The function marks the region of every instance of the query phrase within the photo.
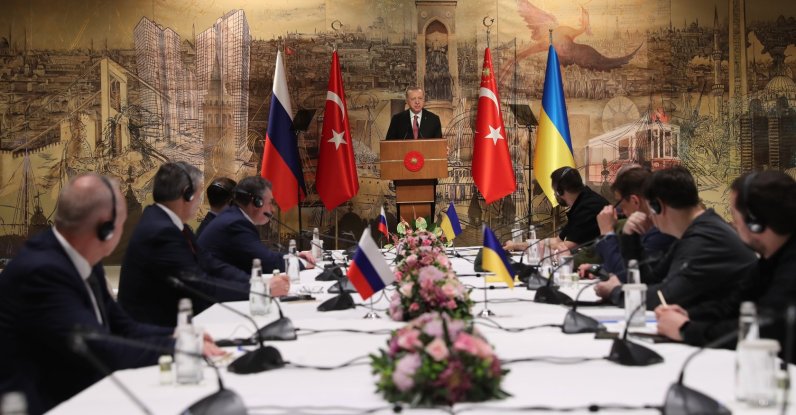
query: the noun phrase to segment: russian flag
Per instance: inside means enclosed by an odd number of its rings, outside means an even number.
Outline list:
[[[271,103],[262,162],[261,176],[271,182],[273,195],[280,209],[288,210],[294,207],[306,197],[306,188],[300,163],[297,138],[293,126],[293,120],[292,109],[281,51],[278,50],[273,85]]]
[[[383,289],[386,285],[391,284],[394,280],[394,275],[381,253],[370,233],[370,228],[366,228],[363,233],[359,243],[358,249],[350,263],[347,275],[350,281],[364,300],[369,298],[374,294]]]
[[[384,209],[382,205],[380,215],[378,221],[378,231],[385,235],[385,237],[389,237],[386,215]]]

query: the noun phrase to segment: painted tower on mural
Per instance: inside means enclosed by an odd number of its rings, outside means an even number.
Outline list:
[[[439,115],[443,126],[449,125],[453,115],[454,102],[460,97],[461,93],[459,82],[457,41],[455,19],[457,0],[416,0],[417,34],[417,84],[425,89],[426,97],[426,108]]]

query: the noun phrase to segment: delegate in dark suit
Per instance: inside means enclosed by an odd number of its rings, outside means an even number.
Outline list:
[[[211,211],[208,211],[204,218],[202,220],[197,228],[195,235],[197,239],[199,238],[201,234],[207,226],[217,215],[217,214]]]
[[[180,231],[165,211],[157,205],[152,205],[145,208],[129,242],[121,270],[118,297],[119,302],[130,315],[139,321],[173,327],[176,325],[177,304],[180,298],[191,297],[194,305],[194,312],[198,313],[208,306],[206,302],[178,290],[166,282],[168,277],[180,277],[187,274],[200,278],[217,278],[236,282],[248,293],[248,275],[223,263],[211,255],[196,252],[197,245],[192,231],[186,226],[185,234]],[[194,283],[195,288],[199,289],[221,301],[247,300],[249,296],[243,293],[226,292],[207,284]]]
[[[388,140],[414,139],[413,134],[412,122],[409,109],[394,115],[391,120],[386,137],[384,137]],[[423,108],[418,131],[418,139],[425,139],[442,138],[441,122],[438,116]]]
[[[254,224],[245,217],[239,206],[231,206],[220,213],[207,227],[198,239],[198,244],[202,250],[208,252],[218,259],[239,269],[244,272],[250,272],[252,265],[253,258],[260,258],[264,273],[269,273],[276,268],[283,272],[285,267],[283,255],[270,250],[261,242],[259,234]]]
[[[105,333],[147,341],[156,346],[173,348],[172,329],[139,323],[130,318],[109,295],[102,266],[98,264],[91,268],[99,283],[100,297],[96,300],[102,303],[107,317],[106,326],[99,322],[87,287],[51,228],[31,238],[0,276],[0,354],[4,362],[0,367],[0,394],[14,390],[26,393],[30,413],[40,413],[67,399],[103,377],[83,358],[71,350],[71,334],[75,327],[79,326]],[[159,353],[106,342],[88,342],[89,348],[111,371],[156,364]]]

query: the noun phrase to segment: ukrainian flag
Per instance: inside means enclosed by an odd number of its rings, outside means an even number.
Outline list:
[[[507,283],[509,287],[513,288],[514,284],[514,277],[513,270],[499,241],[491,229],[484,225],[484,236],[482,260],[482,268],[495,273],[495,277],[487,280],[503,282]]]
[[[533,163],[534,176],[554,208],[557,204],[550,177],[552,172],[561,167],[568,166],[575,169],[575,165],[569,128],[561,75],[558,57],[554,47],[550,45],[547,63],[541,111]]]
[[[460,221],[456,212],[453,202],[451,201],[447,210],[447,211],[442,212],[442,218],[440,226],[447,240],[453,240],[457,236],[463,232],[460,225]]]

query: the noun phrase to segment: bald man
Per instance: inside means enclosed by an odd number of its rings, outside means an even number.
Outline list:
[[[115,180],[93,174],[75,177],[64,187],[59,195],[54,227],[31,238],[0,275],[0,355],[4,361],[0,368],[0,395],[13,390],[26,394],[30,414],[42,413],[77,393],[103,377],[84,357],[73,352],[73,330],[78,327],[123,337],[139,339],[162,348],[174,348],[173,329],[138,323],[131,319],[110,296],[101,260],[112,252],[119,242],[127,215],[126,205]],[[160,353],[104,342],[89,341],[88,349],[111,371],[155,364]]]

